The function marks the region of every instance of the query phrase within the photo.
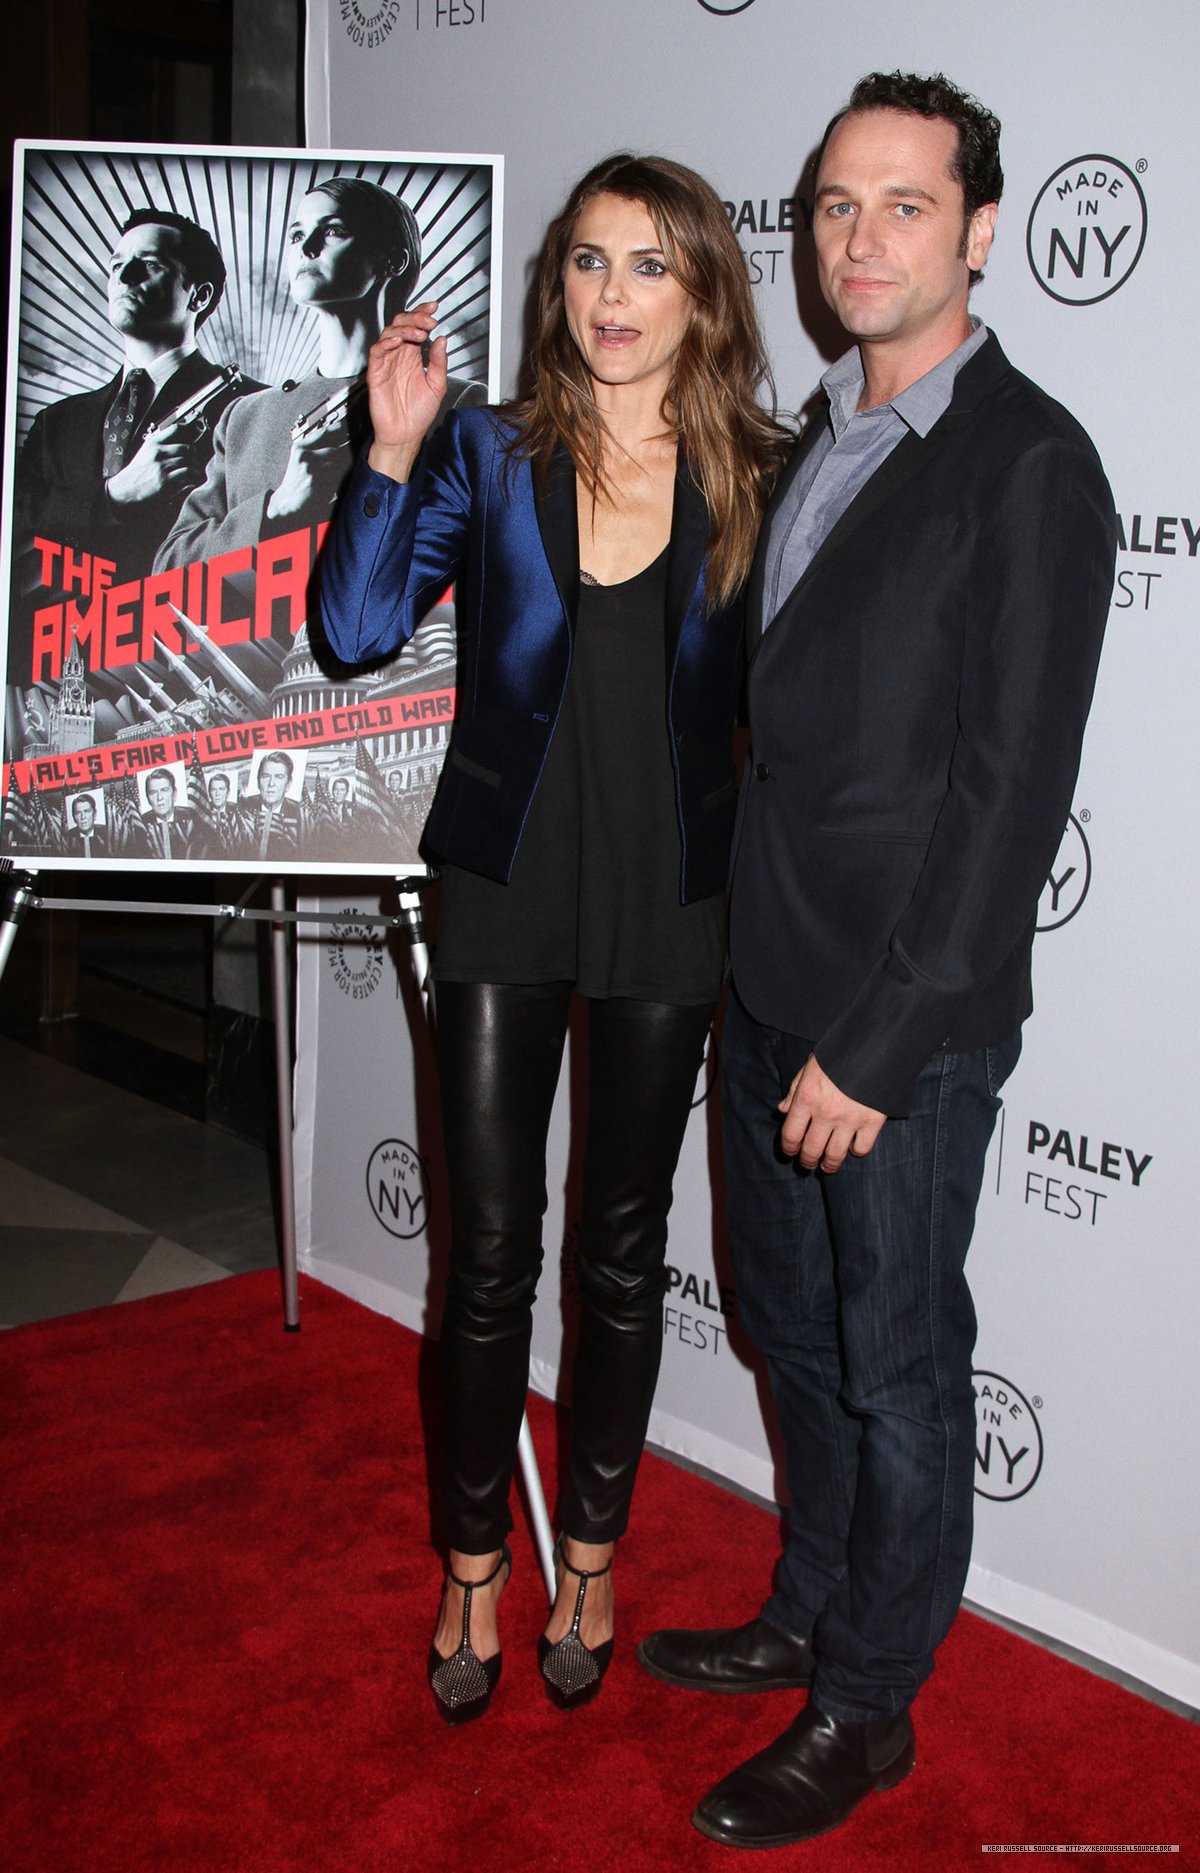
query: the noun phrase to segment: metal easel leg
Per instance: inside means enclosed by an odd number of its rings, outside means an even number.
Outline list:
[[[276,1080],[280,1182],[281,1250],[285,1331],[296,1332],[300,1329],[298,1289],[293,1138],[292,1037],[288,926],[282,915],[286,909],[285,885],[281,879],[271,883],[271,907],[276,919],[271,924],[272,983],[276,1057]]]
[[[554,1563],[553,1540],[537,1459],[527,1415],[523,1414],[518,1439],[518,1454],[520,1473],[525,1494],[535,1548],[551,1603],[555,1600],[557,1586]]]
[[[0,908],[0,977],[3,976],[18,930],[31,906],[37,874],[27,869],[15,869],[9,859],[0,860],[0,879],[4,880],[3,904]]]
[[[555,1599],[556,1585],[553,1555],[553,1542],[542,1482],[527,1416],[523,1413],[518,1440],[518,1463],[529,1516],[535,1549],[551,1602]],[[409,879],[397,879],[399,910],[412,958],[415,977],[431,1026],[435,1020],[435,1001],[429,974],[429,959],[423,909],[419,892]]]

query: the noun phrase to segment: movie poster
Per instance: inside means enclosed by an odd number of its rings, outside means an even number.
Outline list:
[[[7,640],[0,648],[5,703],[0,853],[33,868],[88,864],[124,869],[172,862],[215,871],[400,872],[413,867],[455,711],[453,595],[449,591],[398,656],[370,669],[341,666],[321,637],[315,595],[322,541],[366,429],[365,354],[386,321],[407,304],[436,298],[452,374],[442,412],[495,396],[498,372],[501,176],[499,157],[29,144],[17,145],[2,548]]]

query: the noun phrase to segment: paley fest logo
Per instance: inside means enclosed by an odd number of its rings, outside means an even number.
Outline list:
[[[372,51],[384,43],[399,20],[402,0],[339,0],[339,10],[347,35],[353,44]]]
[[[1118,567],[1112,601],[1113,610],[1133,609],[1148,612],[1172,566],[1200,563],[1200,520],[1181,514],[1167,515],[1137,511],[1117,516],[1118,547],[1121,554],[1129,556],[1130,564]],[[1144,562],[1144,556],[1152,560],[1148,567]]]
[[[1114,157],[1094,154],[1077,157],[1061,166],[1042,187],[1031,209],[1027,230],[1027,252],[1031,268],[1042,290],[1061,304],[1077,306],[1096,304],[1117,291],[1133,273],[1145,245],[1148,222],[1146,200],[1135,171]],[[1144,172],[1148,164],[1140,158],[1136,170]]]
[[[429,1219],[429,1193],[424,1164],[415,1148],[401,1139],[389,1138],[380,1142],[371,1153],[366,1172],[367,1193],[375,1218],[390,1235],[407,1240],[419,1235]]]
[[[1155,1154],[1122,1142],[1105,1139],[1092,1131],[1084,1132],[1037,1117],[1029,1121],[1026,1134],[1026,1165],[1024,1203],[1067,1222],[1084,1222],[1095,1227],[1103,1204],[1114,1194],[1114,1186],[1140,1192]]]
[[[382,46],[398,23],[405,8],[401,0],[338,0],[339,11],[348,36],[354,44],[368,50],[374,50]],[[410,18],[416,31],[479,25],[485,22],[487,0],[407,0]]]
[[[723,205],[744,252],[752,285],[773,285],[790,281],[790,271],[786,263],[786,244],[768,244],[772,236],[791,236],[798,228],[810,233],[813,219],[811,205],[798,195],[776,193],[724,200]]]
[[[383,943],[374,926],[353,922],[353,909],[347,905],[341,913],[348,921],[331,925],[327,960],[336,985],[350,1000],[363,1001],[370,997],[378,987],[383,975]]]
[[[712,1273],[701,1274],[667,1262],[665,1269],[667,1291],[663,1307],[663,1339],[678,1344],[690,1354],[718,1359],[727,1342],[728,1323],[737,1313],[734,1287],[720,1283]],[[576,1306],[581,1302],[579,1227],[577,1222],[568,1229],[562,1249],[562,1289]]]
[[[667,1290],[663,1307],[663,1338],[700,1357],[719,1358],[727,1343],[728,1323],[737,1313],[735,1288],[720,1282],[713,1272],[701,1273],[668,1262],[665,1267]],[[562,1290],[576,1306],[581,1302],[579,1227],[577,1221],[568,1228],[562,1248]]]
[[[1036,1482],[1042,1466],[1044,1450],[1042,1434],[1036,1411],[1042,1409],[1042,1400],[1035,1395],[1031,1401],[1009,1380],[995,1372],[980,1370],[973,1373],[973,1387],[976,1405],[976,1450],[975,1493],[992,1501],[1014,1501],[1027,1494]]]
[[[727,1322],[736,1314],[736,1297],[732,1287],[721,1284],[709,1275],[700,1275],[668,1263],[666,1269],[668,1289],[663,1311],[663,1339],[675,1341],[692,1352],[714,1358],[719,1357],[727,1338]]]

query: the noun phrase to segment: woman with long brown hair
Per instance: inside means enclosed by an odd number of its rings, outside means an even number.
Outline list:
[[[451,1722],[480,1715],[501,1672],[496,1605],[508,1571],[509,1489],[527,1384],[532,1305],[542,1258],[546,1140],[573,993],[587,998],[588,1112],[579,1248],[580,1323],[573,1378],[570,1464],[557,1553],[560,1586],[538,1653],[550,1697],[570,1709],[596,1692],[613,1650],[612,1546],[624,1530],[659,1367],[666,1236],[673,1176],[723,969],[725,877],[734,806],[731,746],[741,638],[740,598],[769,486],[788,439],[758,400],[770,383],[743,257],[717,194],[696,173],[665,159],[615,155],[593,167],[549,229],[539,264],[528,398],[505,408],[454,413],[424,451],[421,444],[440,404],[446,364],[431,302],[396,317],[372,350],[367,374],[374,441],[355,474],[328,543],[321,609],[333,648],[349,662],[394,650],[453,578],[464,639],[454,734],[425,839],[445,874],[435,974],[444,1135],[452,1206],[451,1266],[442,1328],[445,1528],[451,1554],[429,1672],[438,1707]]]

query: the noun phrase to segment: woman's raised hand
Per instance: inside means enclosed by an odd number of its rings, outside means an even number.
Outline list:
[[[446,339],[434,336],[437,301],[428,301],[394,316],[369,352],[366,378],[374,440],[368,457],[371,466],[401,481],[406,481],[423,439],[437,415],[445,393],[447,381]]]

